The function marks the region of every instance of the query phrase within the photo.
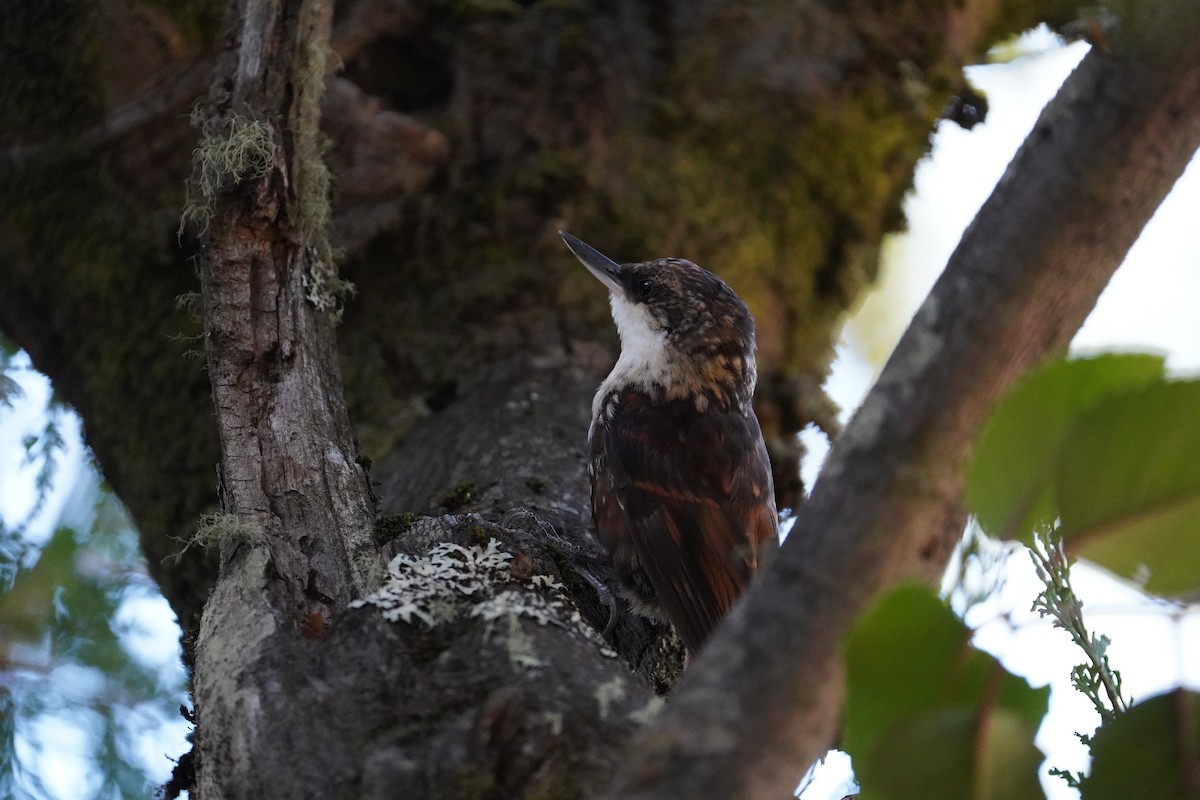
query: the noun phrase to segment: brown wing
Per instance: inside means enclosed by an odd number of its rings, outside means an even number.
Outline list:
[[[726,410],[713,406],[698,412],[691,400],[653,403],[642,392],[622,392],[611,416],[593,430],[593,463],[605,465],[593,475],[593,510],[599,534],[612,553],[619,571],[631,572],[634,591],[645,595],[650,588],[690,651],[694,653],[732,605],[757,568],[759,553],[778,542],[778,528],[769,463],[757,420],[751,411]],[[650,584],[639,588],[638,579]]]

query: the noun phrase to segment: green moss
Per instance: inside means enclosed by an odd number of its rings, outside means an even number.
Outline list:
[[[832,356],[838,321],[862,288],[875,278],[879,243],[884,233],[902,226],[901,202],[917,162],[928,146],[928,132],[960,76],[953,81],[929,64],[910,63],[904,77],[886,78],[864,66],[862,75],[848,75],[841,96],[819,104],[799,104],[791,94],[768,86],[758,75],[741,76],[729,67],[727,51],[715,47],[728,38],[715,35],[687,51],[668,86],[668,101],[643,125],[628,128],[615,144],[598,178],[600,192],[586,211],[589,216],[616,209],[617,246],[624,257],[647,258],[673,254],[689,257],[723,275],[747,301],[758,320],[760,357],[765,366],[793,374],[824,375]]]
[[[319,310],[337,312],[344,300],[353,294],[354,286],[339,276],[337,265],[338,256],[329,241],[331,174],[324,158],[330,144],[320,129],[320,102],[324,92],[327,67],[333,51],[324,37],[305,36],[293,74],[294,101],[290,108],[288,129],[293,133],[292,178],[296,200],[295,222],[303,239],[308,242],[310,254],[305,275],[306,298]],[[320,24],[321,4],[313,2],[305,5],[309,18],[299,21],[303,29],[312,30]]]
[[[463,481],[438,499],[437,503],[448,511],[455,511],[467,505],[473,498],[476,488],[475,484],[470,481]]]
[[[639,94],[614,110],[594,67],[610,54],[598,53],[587,15],[571,2],[524,3],[519,18],[490,13],[483,24],[463,9],[487,12],[491,5],[445,1],[435,8],[460,14],[452,31],[431,14],[429,36],[455,42],[455,65],[468,79],[484,116],[421,112],[452,140],[448,181],[404,202],[400,226],[376,240],[354,277],[363,291],[346,312],[370,323],[369,337],[344,330],[341,338],[353,418],[364,423],[359,437],[379,453],[396,442],[420,416],[391,421],[408,397],[471,372],[495,344],[489,323],[504,312],[537,330],[547,308],[563,309],[567,337],[614,338],[603,291],[554,239],[552,221],[567,220],[574,232],[621,261],[682,254],[725,276],[747,300],[759,323],[761,373],[820,379],[828,369],[841,319],[863,287],[874,279],[883,233],[903,227],[901,204],[935,118],[964,81],[958,60],[987,42],[947,42],[941,20],[959,11],[951,0],[905,0],[881,18],[872,6],[845,10],[846,33],[860,50],[851,59],[788,3],[767,3],[752,15],[729,4],[701,15],[672,52],[649,55],[628,78]],[[544,72],[549,61],[557,83],[597,114],[574,123],[551,115],[521,136],[499,141],[486,108],[526,108],[532,100],[513,88]],[[742,50],[768,21],[787,45],[769,65],[745,57]],[[823,59],[846,71],[841,80],[822,87]],[[556,36],[530,48],[523,32],[540,27]],[[665,19],[650,13],[652,35]],[[821,97],[800,85],[811,78]]]
[[[470,528],[469,533],[471,543],[480,546],[486,546],[490,541],[492,537],[488,531],[479,525],[475,525]]]
[[[398,538],[410,529],[417,519],[417,515],[412,512],[404,512],[399,514],[380,517],[375,521],[374,540],[376,544],[381,546]]]
[[[219,460],[208,380],[200,365],[181,356],[200,333],[199,321],[174,307],[172,299],[194,287],[194,272],[171,234],[171,218],[182,194],[171,190],[154,197],[134,197],[127,179],[115,177],[105,159],[67,143],[73,133],[98,125],[105,102],[94,4],[80,0],[49,0],[15,5],[0,29],[0,130],[18,133],[20,143],[37,145],[36,154],[17,169],[0,164],[0,216],[5,220],[4,255],[25,303],[62,321],[46,349],[30,348],[36,366],[53,377],[56,392],[86,419],[88,443],[138,526],[149,569],[187,628],[197,618],[215,571],[216,554],[193,547],[180,557],[179,542],[191,538],[197,516],[213,502],[212,465]],[[138,421],[130,425],[130,409],[138,409]]]
[[[496,313],[530,313],[535,323],[557,305],[566,281],[587,275],[548,234],[546,220],[563,217],[564,203],[587,189],[588,155],[576,140],[563,138],[560,121],[550,120],[546,129],[486,134],[492,151],[498,138],[510,138],[504,157],[482,152],[476,117],[438,108],[421,111],[421,117],[449,138],[451,159],[445,170],[447,177],[421,194],[401,198],[400,224],[376,239],[358,263],[347,265],[360,289],[338,337],[356,432],[371,453],[382,453],[423,416],[397,412],[416,394],[431,393],[484,365],[494,351]],[[421,36],[455,54],[453,68],[471,82],[472,94],[484,99],[484,108],[525,107],[530,101],[528,86],[544,81],[548,31],[555,35],[568,23],[581,30],[586,10],[580,2],[526,2],[518,19],[486,12],[486,22],[466,10],[485,11],[488,7],[445,0],[433,4]],[[592,280],[589,293],[576,292],[588,314],[574,317],[580,324],[605,322],[605,297]],[[355,323],[361,319],[372,331],[359,337]],[[578,77],[559,76],[556,80],[577,81]]]
[[[657,695],[661,696],[669,694],[682,676],[686,659],[686,651],[677,634],[673,630],[661,640],[657,651],[652,656],[652,670],[650,675],[651,689]]]

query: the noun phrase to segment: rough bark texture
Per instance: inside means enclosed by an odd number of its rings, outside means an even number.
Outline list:
[[[1117,39],[1091,51],[1048,108],[973,223],[873,389],[832,451],[813,492],[780,554],[687,674],[659,722],[641,736],[607,796],[617,798],[762,798],[786,796],[809,765],[835,741],[840,709],[840,645],[857,618],[882,591],[905,580],[937,581],[966,521],[960,495],[971,446],[994,401],[1022,374],[1046,357],[1063,351],[1144,226],[1200,146],[1200,10],[1188,2],[1132,17]]]
[[[366,475],[357,462],[334,343],[332,311],[337,302],[325,224],[326,189],[317,140],[319,99],[323,93],[329,14],[314,0],[292,7],[270,0],[233,4],[229,41],[216,69],[196,156],[194,214],[204,221],[201,276],[206,356],[222,453],[220,519],[207,525],[208,539],[219,539],[221,563],[216,585],[205,607],[197,642],[194,681],[197,795],[210,798],[261,796],[277,779],[261,770],[265,746],[281,723],[270,700],[272,689],[292,689],[264,664],[281,646],[268,638],[287,640],[324,630],[328,616],[377,586],[383,573],[373,537],[374,509]]]
[[[335,183],[335,245],[348,249],[344,272],[360,289],[338,333],[348,402],[363,453],[378,462],[459,397],[458,384],[470,370],[549,343],[529,333],[562,327],[568,339],[614,343],[602,298],[560,248],[554,233],[566,221],[622,258],[688,255],[730,278],[761,320],[760,418],[773,445],[782,506],[796,505],[799,488],[792,431],[831,414],[813,389],[827,370],[838,316],[871,277],[880,237],[899,220],[899,203],[937,113],[963,82],[958,66],[996,36],[1052,14],[1040,4],[981,5],[967,12],[954,3],[857,5],[804,3],[750,12],[735,3],[537,5],[529,8],[389,0],[348,0],[336,7],[332,43],[343,65],[323,103]],[[174,236],[197,135],[186,119],[214,64],[226,4],[220,0],[179,3],[52,0],[36,4],[13,2],[3,29],[0,140],[3,144],[0,255],[0,326],[21,343],[85,420],[89,444],[140,528],[150,567],[187,630],[194,631],[216,564],[195,547],[178,557],[201,512],[214,510],[218,445],[203,365],[193,359],[200,327],[190,307],[173,302],[197,288],[190,259],[199,249],[193,230]]]
[[[213,468],[224,446],[229,503],[271,547],[226,542],[223,579],[206,614],[201,675],[228,677],[226,685],[197,686],[198,741],[210,777],[195,796],[381,796],[385,793],[461,797],[589,796],[604,784],[650,697],[677,677],[679,653],[661,629],[622,614],[608,640],[616,660],[578,627],[567,605],[540,619],[525,608],[568,596],[597,628],[608,617],[590,579],[609,580],[588,535],[582,457],[588,402],[615,349],[602,293],[559,243],[555,231],[568,226],[622,259],[685,255],[723,274],[753,306],[762,342],[759,411],[772,447],[781,506],[798,505],[795,430],[830,415],[819,393],[841,314],[872,276],[881,235],[900,223],[899,204],[935,119],[963,82],[960,67],[996,37],[1051,14],[1043,3],[735,3],[463,3],[348,0],[334,10],[332,40],[342,71],[328,79],[322,112],[335,176],[334,243],[347,249],[343,273],[359,287],[337,332],[347,405],[384,512],[399,514],[378,529],[383,554],[425,558],[440,540],[483,549],[494,539],[513,565],[488,580],[508,604],[457,598],[453,615],[382,624],[376,608],[343,608],[363,586],[362,493],[334,390],[337,380],[325,323],[300,297],[312,220],[293,158],[302,132],[282,116],[251,113],[264,98],[302,105],[312,82],[281,78],[299,53],[266,45],[295,39],[298,4],[240,3],[221,39],[224,2],[44,0],[5,8],[0,89],[0,322],[84,417],[89,445],[138,524],[151,569],[190,634],[216,577],[216,558],[195,546],[176,559],[202,512],[219,509]],[[186,115],[212,69],[223,71],[199,133],[220,135],[234,115],[262,125],[275,149],[235,180],[225,175],[208,233],[226,244],[205,254],[198,225],[175,236],[196,134]],[[830,573],[811,578],[808,604],[848,613],[847,578]],[[198,289],[191,256],[206,261],[206,328],[175,298]],[[837,704],[818,673],[788,685],[825,709]],[[208,371],[185,356],[208,336]],[[563,591],[530,580],[533,574],[561,580]],[[225,428],[219,439],[208,378]],[[239,89],[237,75],[265,77]],[[805,743],[824,734],[822,716]]]

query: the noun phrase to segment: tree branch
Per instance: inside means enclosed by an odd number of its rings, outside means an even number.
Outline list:
[[[376,585],[382,573],[372,535],[374,510],[365,474],[356,461],[329,312],[337,282],[327,237],[329,177],[321,161],[317,129],[332,7],[315,0],[289,4],[274,0],[247,0],[232,4],[229,45],[217,69],[197,157],[193,216],[206,222],[208,250],[202,261],[206,353],[222,450],[222,506],[235,519],[221,539],[221,574],[203,615],[197,649],[195,684],[198,736],[197,788],[203,797],[241,796],[256,772],[254,743],[270,732],[267,678],[256,667],[266,658],[272,633],[323,635],[326,618]]]
[[[974,439],[994,401],[1023,373],[1047,356],[1062,352],[1140,232],[1200,145],[1200,9],[1187,2],[1141,6],[1136,17],[1128,17],[1114,56],[1094,48],[1051,103],[962,241],[872,391],[835,447],[787,543],[688,672],[659,722],[637,740],[607,796],[625,798],[777,798],[789,795],[806,768],[834,742],[841,702],[841,641],[879,593],[905,579],[937,580],[965,522],[960,500],[964,467]]]

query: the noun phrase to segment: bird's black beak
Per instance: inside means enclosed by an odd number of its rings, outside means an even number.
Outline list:
[[[619,295],[624,295],[624,289],[620,280],[621,265],[611,259],[576,237],[564,231],[560,231],[560,235],[571,251],[587,269],[613,292]]]

